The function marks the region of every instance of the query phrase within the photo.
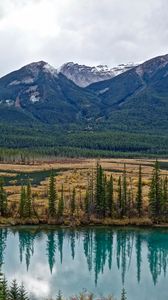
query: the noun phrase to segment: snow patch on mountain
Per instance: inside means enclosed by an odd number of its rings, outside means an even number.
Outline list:
[[[38,92],[34,92],[32,95],[31,93],[30,100],[32,103],[39,102],[40,100],[39,93]]]
[[[17,80],[15,80],[9,83],[9,86],[23,84],[30,84],[34,82],[33,78],[29,77],[22,79],[21,81]]]
[[[56,69],[52,66],[50,64],[46,63],[43,67],[44,71],[47,72],[56,77],[58,77],[58,74],[57,69]]]
[[[68,62],[68,63],[63,64],[57,71],[61,73],[78,85],[78,86],[85,87],[95,82],[97,82],[110,79],[123,73],[137,66],[139,65],[137,64],[131,63],[125,64],[121,64],[115,67],[111,68],[110,68],[106,65],[101,65],[90,67],[92,66],[81,65],[72,62]]]

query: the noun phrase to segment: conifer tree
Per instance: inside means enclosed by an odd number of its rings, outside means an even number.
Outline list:
[[[61,191],[61,196],[59,200],[58,207],[58,215],[60,218],[63,214],[64,210],[64,188],[62,184]]]
[[[19,288],[19,292],[18,290],[19,297],[18,300],[29,300],[27,293],[23,284],[23,282]]]
[[[142,197],[142,169],[140,164],[139,169],[138,185],[138,186],[136,198],[136,206],[138,214],[138,217],[141,217],[142,215],[143,200]]]
[[[159,165],[158,161],[156,161],[153,172],[153,174],[150,187],[149,196],[149,205],[150,213],[152,217],[155,221],[159,220],[160,216],[161,216],[162,206],[162,187],[161,178],[160,174]]]
[[[96,175],[96,196],[95,194],[96,202],[96,211],[98,216],[101,217],[105,215],[105,187],[106,181],[102,167],[97,162]]]
[[[131,216],[131,190],[129,189],[127,193],[127,212],[129,219]]]
[[[95,198],[96,202],[96,211],[98,215],[100,215],[101,205],[101,192],[102,180],[101,171],[101,167],[97,161],[96,172],[96,192],[95,196],[96,200]]]
[[[5,216],[7,213],[7,196],[6,192],[4,188],[4,182],[2,178],[0,178],[0,214],[1,216]]]
[[[124,164],[123,179],[122,195],[122,206],[123,216],[126,215],[127,211],[127,176],[126,169],[126,165]]]
[[[73,188],[71,200],[70,205],[71,214],[73,215],[75,211],[76,205],[76,192],[75,188]]]
[[[107,178],[103,171],[102,186],[102,202],[101,206],[102,204],[101,212],[101,216],[104,217],[106,216],[107,204]]]
[[[0,300],[7,300],[7,293],[8,295],[6,281],[2,272],[0,270]]]
[[[166,218],[167,221],[168,213],[168,177],[166,176],[163,181],[163,191],[162,195],[163,199],[162,208],[163,212],[162,212],[163,214]]]
[[[19,298],[19,288],[17,283],[16,280],[13,280],[9,290],[9,297],[8,295],[9,300],[18,300]]]
[[[30,218],[32,215],[32,196],[31,187],[30,180],[28,180],[26,189],[26,193],[25,206],[24,213],[26,217]]]
[[[118,192],[118,200],[117,198],[118,202],[119,212],[119,217],[123,217],[123,212],[122,197],[122,193],[121,180],[121,176],[119,176],[118,183],[117,194]]]
[[[110,179],[107,184],[107,195],[106,200],[107,198],[107,204],[106,208],[107,214],[109,217],[113,217],[114,215],[114,202],[113,187],[113,177],[111,174]]]
[[[59,290],[58,294],[56,298],[56,300],[62,300],[63,299],[61,291]]]
[[[87,188],[84,201],[84,207],[85,213],[88,217],[89,215],[89,193]]]
[[[56,209],[57,195],[56,191],[55,178],[53,172],[52,170],[49,181],[49,185],[48,202],[48,209],[49,217],[53,217],[56,216]]]
[[[19,207],[19,213],[20,217],[24,217],[25,215],[25,211],[26,197],[26,191],[24,186],[21,186],[20,198]]]

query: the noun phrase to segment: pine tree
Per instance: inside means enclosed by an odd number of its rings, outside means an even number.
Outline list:
[[[26,197],[26,191],[24,186],[21,186],[20,198],[19,207],[19,213],[20,217],[24,217],[25,215],[25,211]]]
[[[25,217],[30,218],[32,215],[32,198],[31,187],[30,180],[28,180],[26,190],[25,206],[24,212],[25,216]]]
[[[122,193],[121,180],[121,176],[119,176],[118,182],[118,186],[117,190],[118,198],[117,196],[118,200],[119,213],[119,217],[123,217],[123,212],[122,197]]]
[[[103,217],[107,216],[106,215],[107,206],[106,208],[107,205],[107,178],[105,174],[104,173],[103,171],[102,190],[102,202],[101,206],[102,204],[101,212],[101,216]]]
[[[110,179],[107,184],[107,195],[106,200],[107,198],[107,204],[106,208],[107,214],[109,217],[113,217],[114,215],[114,203],[113,188],[113,177],[111,174]]]
[[[127,299],[126,294],[126,292],[124,288],[122,289],[121,300],[126,300]]]
[[[105,216],[105,202],[106,200],[105,195],[106,197],[105,193],[106,177],[105,179],[103,168],[102,170],[101,164],[100,166],[98,162],[97,164],[96,173],[96,196],[95,194],[96,202],[96,211],[98,216],[101,217]]]
[[[4,189],[4,182],[2,178],[0,178],[0,215],[2,216],[6,216],[7,212],[7,195]]]
[[[122,195],[122,206],[123,216],[125,216],[127,212],[127,176],[126,169],[126,165],[124,164],[123,178],[123,182]]]
[[[162,199],[163,201],[162,194],[162,185],[158,161],[156,161],[153,172],[153,174],[150,187],[149,196],[149,205],[150,213],[154,221],[158,221],[160,219],[162,210]]]
[[[127,212],[129,219],[131,216],[131,201],[132,203],[131,198],[131,190],[129,189],[127,193]]]
[[[63,216],[64,208],[64,188],[62,184],[61,192],[61,196],[59,200],[58,207],[58,215],[59,217]]]
[[[18,290],[19,297],[18,300],[29,300],[27,293],[23,284],[23,282],[19,288],[19,292]]]
[[[62,300],[63,299],[61,291],[59,290],[58,294],[56,298],[56,300]]]
[[[88,217],[89,215],[89,192],[87,188],[84,201],[84,207],[85,213]]]
[[[95,198],[96,202],[96,211],[98,215],[100,215],[101,205],[101,190],[102,180],[101,171],[101,167],[97,161],[96,172],[96,190],[95,194],[96,192],[95,196],[96,200]]]
[[[7,288],[6,281],[2,272],[0,270],[0,300],[7,300],[8,293]]]
[[[162,199],[163,203],[162,204],[162,208],[163,212],[162,213],[166,218],[167,221],[168,213],[168,177],[166,176],[163,181],[163,186]]]
[[[19,298],[19,288],[16,280],[13,280],[9,290],[9,300],[18,300]]]
[[[141,217],[142,215],[143,202],[142,195],[142,169],[140,164],[139,168],[139,172],[138,185],[137,193],[136,198],[136,207],[138,212],[138,216]]]
[[[74,214],[76,206],[76,192],[75,188],[73,188],[71,200],[70,205],[70,209],[72,216]]]
[[[56,215],[56,209],[57,195],[56,191],[55,178],[53,172],[52,170],[49,181],[49,185],[48,202],[48,207],[49,217],[55,217]]]

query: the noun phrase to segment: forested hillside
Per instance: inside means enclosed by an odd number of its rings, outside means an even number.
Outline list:
[[[68,79],[47,63],[43,62],[33,63],[7,75],[0,79],[0,126],[1,136],[0,143],[2,160],[7,149],[21,149],[30,153],[34,152],[37,154],[68,156],[127,156],[131,155],[152,156],[166,156],[168,152],[168,117],[168,55],[164,55],[150,60],[126,72],[111,79],[93,84],[86,88],[81,88]]]

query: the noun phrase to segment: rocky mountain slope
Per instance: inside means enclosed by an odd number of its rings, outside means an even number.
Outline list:
[[[121,128],[125,130],[161,130],[167,131],[168,127],[168,55],[164,55],[152,59],[118,76],[112,79],[90,85],[87,90],[91,91],[101,98],[101,102],[105,107],[103,114],[108,121],[108,125],[112,128]]]
[[[59,125],[63,128],[67,128],[73,124],[77,129],[85,128],[91,130],[116,130],[150,132],[158,131],[164,133],[168,132],[168,55],[154,58],[115,77],[104,81],[100,81],[83,88],[79,87],[60,72],[45,62],[41,61],[36,63],[32,63],[20,69],[5,76],[0,79],[0,118],[1,122],[14,122],[18,124],[23,123],[39,122],[43,124]]]
[[[46,62],[41,61],[39,62],[32,63],[20,69],[5,76],[0,79],[0,114],[1,120],[15,121],[24,121],[28,119],[39,121],[44,123],[55,124],[61,123],[62,124],[73,122],[74,123],[84,119],[91,118],[92,115],[99,112],[99,98],[92,93],[79,87],[69,80]]]
[[[118,75],[119,75],[137,66],[137,64],[131,63],[125,64],[121,64],[117,66],[109,69],[107,65],[99,65],[95,67],[92,67],[71,62],[68,63],[66,63],[59,68],[59,72],[66,76],[67,78],[71,80],[77,85],[83,87],[85,87],[93,83],[113,78]]]

